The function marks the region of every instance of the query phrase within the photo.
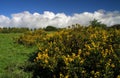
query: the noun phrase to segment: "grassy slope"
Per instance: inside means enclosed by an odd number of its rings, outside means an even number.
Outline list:
[[[1,34],[0,32],[0,76],[3,72],[4,74],[7,70],[9,73],[10,74],[13,72],[17,72],[15,71],[19,72],[19,70],[13,70],[15,67],[16,66],[22,63],[24,63],[24,60],[25,62],[28,57],[28,54],[35,51],[35,48],[34,47],[30,48],[28,48],[22,45],[15,44],[13,38],[14,37],[18,37],[20,34],[11,33],[7,34]],[[4,68],[9,67],[6,69]],[[10,69],[10,73],[9,71]],[[11,71],[12,69],[12,72]]]

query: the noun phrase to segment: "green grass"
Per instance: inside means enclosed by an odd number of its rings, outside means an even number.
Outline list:
[[[25,64],[23,63],[28,59],[28,55],[36,50],[36,48],[34,47],[26,47],[22,45],[20,45],[16,43],[14,43],[14,39],[12,38],[20,37],[18,36],[22,34],[18,33],[12,33],[4,34],[0,33],[0,78],[16,78],[17,75],[18,77],[19,78],[19,77],[22,78],[24,77],[18,75],[23,74],[25,74],[23,75],[27,77],[24,78],[29,78],[28,75],[30,75],[31,74],[27,74],[22,71],[23,70],[18,69],[18,66],[23,65],[21,64]]]

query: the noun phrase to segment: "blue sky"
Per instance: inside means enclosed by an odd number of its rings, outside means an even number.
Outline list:
[[[49,25],[52,25],[58,27],[66,27],[70,25],[78,23],[78,24],[85,25],[89,25],[89,21],[96,19],[101,22],[109,26],[116,24],[120,24],[120,0],[0,0],[0,27],[21,27],[38,28],[43,28]]]
[[[120,0],[0,0],[0,14],[6,15],[9,16],[14,13],[20,13],[18,12],[28,11],[32,13],[36,12],[41,13],[43,13],[45,11],[51,11],[55,13],[62,13],[62,12],[68,15],[71,15],[75,13],[88,12],[93,12],[98,10],[101,9],[108,11],[115,11],[115,10],[119,11],[120,9]]]

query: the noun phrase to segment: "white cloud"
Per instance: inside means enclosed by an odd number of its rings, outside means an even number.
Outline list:
[[[5,27],[9,26],[10,19],[7,17],[3,15],[0,15],[0,27]]]
[[[119,11],[107,12],[103,10],[97,10],[99,11],[95,11],[94,13],[89,12],[77,13],[76,13],[71,16],[69,16],[63,13],[58,13],[56,14],[52,12],[48,11],[46,11],[42,14],[36,12],[34,13],[33,14],[27,11],[22,12],[20,13],[12,14],[10,19],[9,17],[2,15],[0,15],[0,27],[22,27],[37,28],[42,28],[47,26],[50,25],[58,27],[64,27],[74,24],[78,23],[79,24],[83,25],[87,25],[90,23],[88,22],[94,19],[97,19],[103,23],[107,24],[108,26],[116,24],[120,24],[120,13]]]

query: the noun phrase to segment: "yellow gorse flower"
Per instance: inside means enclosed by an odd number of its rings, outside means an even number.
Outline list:
[[[61,71],[58,73],[60,76],[60,78],[67,78],[71,77],[71,72],[73,72],[74,76],[79,77],[78,73],[82,73],[81,77],[88,77],[87,75],[89,74],[89,78],[90,77],[99,78],[104,76],[101,74],[105,72],[104,77],[107,76],[109,76],[105,73],[113,72],[115,68],[120,67],[116,64],[120,63],[118,55],[119,55],[119,50],[120,46],[119,43],[116,42],[119,41],[120,31],[120,30],[114,30],[115,35],[114,33],[113,35],[113,31],[104,29],[95,28],[89,27],[84,29],[84,27],[81,29],[73,29],[65,30],[65,29],[52,33],[47,34],[44,38],[44,42],[38,44],[39,50],[39,51],[34,60],[34,62],[37,62],[39,66],[40,65],[47,68],[51,71],[53,72],[58,69],[57,68]],[[31,40],[27,40],[25,41],[32,42],[32,40]],[[27,39],[30,39],[30,37],[27,37]],[[94,67],[91,66],[95,66],[96,69],[94,69]],[[105,67],[100,67],[103,66]],[[88,72],[89,69],[89,73]],[[54,78],[56,78],[55,76]],[[117,61],[114,61],[115,60]],[[109,70],[110,69],[112,70]],[[61,72],[62,71],[64,72]]]

